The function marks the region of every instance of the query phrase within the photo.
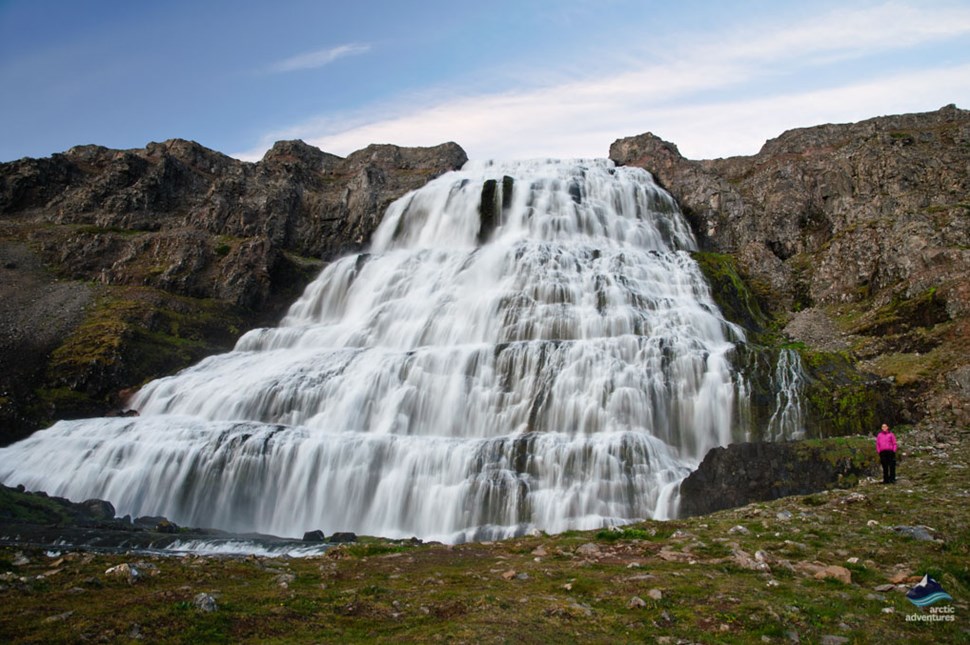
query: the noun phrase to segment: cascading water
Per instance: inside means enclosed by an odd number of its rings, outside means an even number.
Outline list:
[[[277,328],[253,330],[232,351],[145,386],[132,403],[141,417],[62,422],[0,452],[0,480],[74,498],[99,497],[112,501],[120,513],[164,515],[182,524],[293,535],[312,529],[455,541],[510,536],[535,527],[551,532],[599,527],[668,513],[668,494],[710,448],[730,442],[738,389],[728,358],[743,332],[723,319],[694,260],[694,238],[673,201],[645,171],[599,161],[475,163],[441,177],[392,204],[374,238],[371,252],[334,261],[306,290]]]

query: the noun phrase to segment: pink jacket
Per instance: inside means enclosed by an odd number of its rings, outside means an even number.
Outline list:
[[[895,435],[890,431],[885,432],[881,431],[877,434],[876,441],[876,448],[878,453],[886,450],[890,450],[894,452],[897,450],[897,445]]]

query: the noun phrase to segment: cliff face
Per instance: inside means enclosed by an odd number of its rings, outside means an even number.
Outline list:
[[[243,163],[189,141],[172,140],[135,150],[116,150],[84,145],[44,159],[25,159],[0,165],[0,345],[0,428],[0,443],[6,443],[57,417],[102,413],[120,402],[119,391],[186,365],[211,352],[227,348],[244,329],[273,321],[330,258],[365,247],[390,202],[442,173],[462,166],[468,157],[454,142],[427,149],[374,144],[343,159],[297,141],[278,142],[259,163]]]
[[[640,166],[651,172],[676,198],[693,225],[703,250],[731,255],[744,279],[785,326],[785,334],[810,351],[838,352],[895,386],[899,421],[914,421],[928,414],[962,425],[970,423],[970,172],[970,112],[949,105],[936,112],[874,118],[860,123],[796,129],[767,142],[756,156],[700,161],[685,160],[674,145],[648,133],[614,142],[609,155],[616,163]]]

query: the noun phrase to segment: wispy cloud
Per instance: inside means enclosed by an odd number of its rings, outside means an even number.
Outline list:
[[[277,138],[301,138],[330,152],[343,155],[371,143],[394,143],[402,145],[433,145],[450,139],[459,142],[472,157],[604,156],[612,140],[650,130],[676,143],[692,159],[755,153],[765,140],[791,128],[833,121],[851,121],[879,114],[935,109],[953,101],[965,107],[970,103],[970,65],[963,61],[933,64],[919,69],[892,69],[880,64],[858,73],[853,80],[830,78],[832,61],[868,58],[947,39],[970,36],[970,7],[917,10],[906,4],[892,3],[834,12],[795,24],[754,24],[744,31],[692,39],[691,46],[605,76],[513,92],[449,98],[409,99],[344,115],[331,115],[271,133],[261,148],[238,156],[255,159]],[[768,80],[786,76],[795,82],[777,85]]]
[[[271,73],[281,73],[319,68],[329,64],[344,57],[366,53],[371,49],[370,45],[364,44],[343,44],[338,46],[304,53],[276,62],[268,67],[267,71]]]

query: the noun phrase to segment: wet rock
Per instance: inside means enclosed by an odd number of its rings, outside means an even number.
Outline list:
[[[315,530],[311,531],[305,532],[302,538],[304,542],[324,542],[326,539],[324,534],[322,530]]]
[[[336,532],[331,535],[329,542],[334,543],[352,543],[357,541],[357,535],[352,532]]]

